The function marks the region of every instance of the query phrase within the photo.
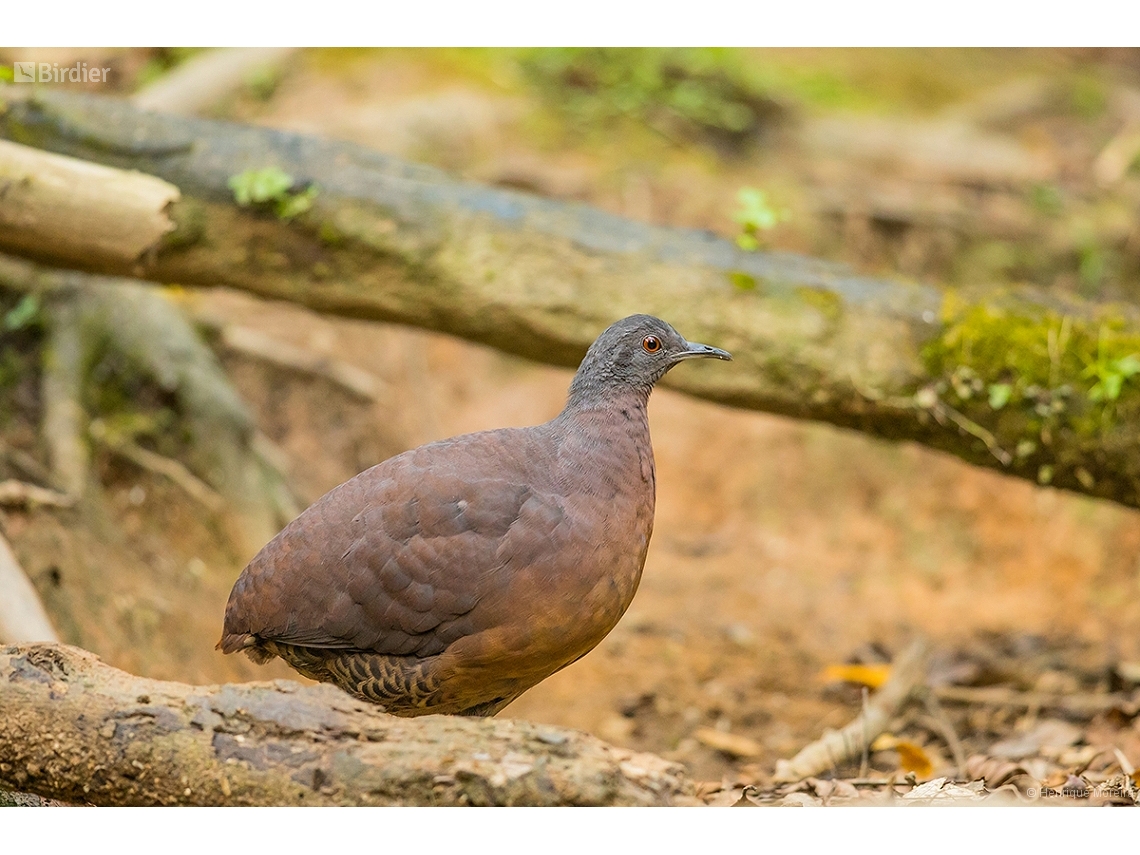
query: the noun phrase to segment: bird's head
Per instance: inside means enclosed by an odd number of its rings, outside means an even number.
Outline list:
[[[651,315],[640,314],[627,317],[611,325],[592,344],[583,360],[571,385],[569,394],[571,403],[606,397],[614,393],[636,392],[647,397],[655,384],[675,365],[687,359],[704,358],[731,360],[731,356],[727,351],[704,344],[689,342],[668,323]]]

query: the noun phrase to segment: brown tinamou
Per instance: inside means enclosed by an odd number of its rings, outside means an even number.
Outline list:
[[[331,683],[396,715],[438,714],[493,715],[533,685],[585,655],[609,633],[630,604],[639,583],[653,526],[656,475],[647,416],[648,397],[655,383],[680,360],[703,357],[731,359],[725,350],[688,342],[667,323],[648,315],[634,315],[612,325],[593,342],[571,384],[565,410],[546,424],[473,433],[424,445],[374,466],[326,494],[281,531],[245,568],[230,594],[219,648],[228,654],[242,649],[258,663],[278,656],[307,677]]]

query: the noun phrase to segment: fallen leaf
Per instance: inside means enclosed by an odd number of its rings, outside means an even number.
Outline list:
[[[901,739],[894,748],[898,753],[901,767],[908,772],[914,772],[917,777],[922,778],[928,777],[933,772],[933,765],[929,757],[923,748],[915,743]]]
[[[1031,730],[1023,734],[999,741],[990,747],[990,752],[993,756],[1013,760],[1017,760],[1037,754],[1044,748],[1063,749],[1073,745],[1082,738],[1082,730],[1067,722],[1055,719],[1043,720]]]
[[[915,773],[917,777],[924,778],[933,773],[933,764],[925,750],[917,744],[908,740],[899,739],[891,734],[887,733],[881,735],[875,739],[871,746],[872,751],[894,750],[898,753],[900,766],[906,771]]]
[[[945,778],[938,778],[914,788],[914,789],[902,796],[904,800],[912,801],[923,800],[948,800],[977,801],[981,799],[980,795],[969,788],[950,782]]]
[[[887,664],[846,664],[844,665],[830,665],[825,668],[821,675],[824,680],[831,682],[849,682],[867,686],[872,689],[878,689],[889,679],[891,666]]]
[[[798,792],[789,794],[782,801],[781,806],[798,807],[814,807],[822,805],[822,801],[807,794]]]
[[[1012,785],[1019,791],[1037,784],[1037,780],[1020,764],[1006,760],[978,755],[973,755],[967,760],[965,772],[967,777],[982,781],[989,790],[996,790],[1006,785]]]
[[[763,748],[758,742],[748,737],[706,727],[702,727],[697,729],[693,735],[703,745],[736,757],[755,757],[763,753]]]

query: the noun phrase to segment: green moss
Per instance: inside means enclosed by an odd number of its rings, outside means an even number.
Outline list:
[[[819,311],[827,321],[833,322],[841,318],[843,307],[843,298],[836,292],[824,289],[803,286],[796,289],[796,295],[799,300]]]
[[[756,278],[750,274],[737,270],[728,272],[729,279],[735,288],[745,291],[751,291],[757,288],[758,282]]]
[[[329,247],[337,247],[341,245],[345,242],[345,236],[341,230],[332,222],[327,219],[321,222],[317,232],[318,239],[325,245]]]
[[[958,305],[948,297],[942,335],[928,343],[921,354],[940,398],[978,422],[991,428],[1004,447],[1017,450],[1017,460],[1035,456],[1039,445],[1048,447],[1059,429],[1084,437],[1099,437],[1122,419],[1140,414],[1140,410],[1140,335],[1126,328],[1120,318],[1076,318],[1044,310],[1032,315],[1006,309],[995,303]]]

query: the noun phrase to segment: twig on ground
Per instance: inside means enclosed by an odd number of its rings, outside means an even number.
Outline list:
[[[235,352],[290,371],[320,377],[337,385],[357,397],[371,403],[378,400],[384,387],[384,381],[367,371],[344,361],[320,355],[274,338],[254,329],[235,325],[225,325],[220,328],[220,340],[224,347]]]
[[[25,451],[9,445],[0,437],[0,453],[12,466],[21,471],[24,475],[44,484],[53,485],[53,479],[50,470]]]
[[[1135,693],[1129,694],[1116,693],[1110,694],[1073,694],[1061,695],[1036,692],[1023,692],[1003,687],[979,687],[944,686],[931,689],[934,696],[942,702],[1031,709],[1052,709],[1080,716],[1088,716],[1114,709],[1140,707],[1140,698]]]
[[[269,47],[265,48],[222,48],[206,51],[191,58],[133,96],[132,101],[141,109],[186,115],[192,115],[207,109],[248,83],[251,77],[258,74],[273,74],[298,49],[294,48]]]
[[[791,782],[814,776],[861,755],[867,745],[885,730],[890,720],[924,681],[927,669],[928,647],[924,641],[917,640],[897,658],[892,668],[891,676],[878,692],[870,699],[858,717],[839,731],[828,731],[819,739],[805,747],[792,760],[777,760],[774,780],[778,782]]]
[[[0,506],[35,507],[33,506],[70,507],[76,503],[74,497],[46,488],[13,479],[0,481]]]
[[[936,697],[927,692],[923,694],[923,703],[930,715],[920,718],[920,723],[938,733],[946,743],[951,752],[955,763],[957,779],[961,779],[965,776],[966,762],[966,756],[962,745],[952,723],[946,715]]]
[[[127,441],[109,442],[96,431],[92,430],[93,437],[99,441],[111,452],[127,460],[146,471],[165,477],[206,508],[213,513],[220,513],[225,507],[225,500],[204,482],[193,474],[180,462],[166,457]]]
[[[9,643],[39,641],[59,642],[59,638],[43,606],[38,594],[18,562],[6,539],[0,534],[0,591],[4,592],[0,599],[0,641]]]

